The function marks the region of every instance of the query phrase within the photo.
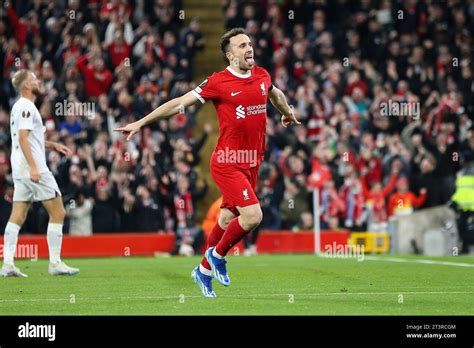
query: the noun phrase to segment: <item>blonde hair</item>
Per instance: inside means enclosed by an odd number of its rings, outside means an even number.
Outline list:
[[[12,84],[16,91],[20,92],[20,91],[25,80],[28,78],[30,71],[26,69],[22,69],[16,72],[15,72],[12,78]]]

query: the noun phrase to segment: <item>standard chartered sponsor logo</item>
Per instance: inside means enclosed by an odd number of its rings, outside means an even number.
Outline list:
[[[253,115],[263,113],[267,112],[266,111],[266,104],[261,104],[257,105],[247,106],[247,115]]]
[[[236,115],[237,119],[244,118],[245,118],[245,108],[241,105],[239,105],[236,109]]]
[[[243,118],[243,120],[246,116],[250,116],[258,114],[266,113],[266,104],[260,104],[256,105],[252,105],[247,107],[240,105],[236,108],[236,118],[239,119]]]

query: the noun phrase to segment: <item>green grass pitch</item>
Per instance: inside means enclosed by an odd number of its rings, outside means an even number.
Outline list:
[[[429,258],[410,256],[399,256],[405,262],[395,262],[394,256],[380,256],[370,260],[358,261],[354,258],[345,259],[318,257],[311,255],[261,255],[253,257],[228,256],[228,268],[232,284],[228,289],[213,281],[218,298],[213,299],[203,298],[190,276],[191,270],[199,261],[199,257],[134,257],[66,260],[69,265],[81,268],[81,273],[73,277],[52,277],[47,274],[47,260],[31,261],[20,260],[15,263],[30,277],[26,278],[0,278],[0,315],[474,315],[474,257],[455,257]],[[465,266],[440,264],[444,261],[463,264]]]

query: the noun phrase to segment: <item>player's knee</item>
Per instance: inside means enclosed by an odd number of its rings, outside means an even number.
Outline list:
[[[64,220],[66,216],[65,208],[61,207],[50,214],[50,221],[52,221],[55,223],[62,223]]]
[[[221,228],[226,229],[230,222],[233,218],[233,216],[231,215],[221,215],[219,218],[219,224]]]
[[[252,230],[258,226],[261,222],[263,217],[263,214],[260,208],[253,210],[244,216],[244,222],[246,226],[241,226],[243,227],[247,230]]]
[[[10,215],[9,221],[17,225],[22,226],[26,220],[27,216],[27,212],[23,212],[19,213],[12,212],[11,217]]]
[[[62,206],[61,208],[58,213],[59,213],[59,214],[58,218],[62,221],[64,221],[64,220],[66,216],[66,212],[64,208]]]
[[[226,209],[222,209],[219,215],[218,223],[221,228],[226,229],[229,224],[235,217],[235,216],[231,211]]]
[[[20,224],[18,225],[23,225],[25,222],[27,218],[28,212],[24,212],[26,213],[22,214],[20,221]]]
[[[22,226],[26,220],[27,219],[21,216],[11,215],[8,221],[20,226]]]
[[[230,221],[228,222],[224,219],[223,218],[219,218],[218,223],[221,228],[225,230],[227,227]]]

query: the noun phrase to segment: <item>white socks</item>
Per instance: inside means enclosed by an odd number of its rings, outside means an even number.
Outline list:
[[[61,261],[60,257],[63,232],[62,234],[63,225],[61,224],[49,223],[47,230],[47,239],[49,251],[50,263],[60,263]],[[14,256],[17,244],[18,239],[18,235],[21,228],[20,226],[11,222],[8,222],[5,229],[3,254],[4,264],[14,265]]]
[[[63,227],[63,224],[49,223],[47,230],[47,240],[48,244],[49,252],[50,263],[56,264],[61,262],[60,256],[61,252],[62,239],[63,235],[62,231]]]
[[[214,248],[212,254],[213,256],[219,259],[224,259],[224,256],[221,255],[216,252],[216,248]]]
[[[18,239],[18,235],[21,228],[22,227],[12,222],[8,222],[6,226],[4,236],[3,261],[5,265],[14,265],[14,256],[17,244]]]
[[[212,275],[212,271],[207,269],[201,264],[200,263],[199,268],[200,272],[204,274],[205,275],[210,276]]]

